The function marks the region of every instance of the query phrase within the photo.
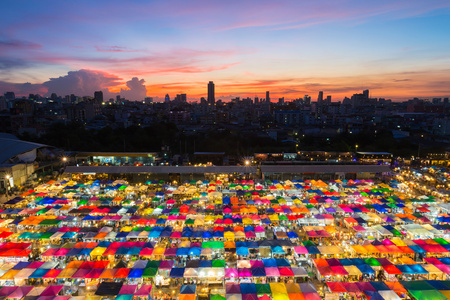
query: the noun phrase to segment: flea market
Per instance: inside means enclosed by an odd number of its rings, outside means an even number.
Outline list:
[[[309,180],[263,181],[222,179],[213,181],[186,181],[182,183],[149,180],[143,184],[131,184],[124,180],[79,180],[62,178],[38,185],[3,204],[0,213],[0,297],[7,299],[129,299],[294,300],[346,299],[392,300],[403,299],[448,299],[450,295],[450,206],[446,195],[417,193],[409,183],[394,179],[383,182],[371,179],[353,180]]]

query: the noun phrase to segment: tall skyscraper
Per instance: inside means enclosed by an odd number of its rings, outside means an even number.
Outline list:
[[[208,86],[208,95],[207,99],[208,103],[212,105],[215,104],[215,86],[213,82],[214,81],[209,81]]]
[[[270,102],[270,92],[268,91],[266,91],[266,102]]]
[[[323,91],[319,91],[317,102],[320,103],[323,101]]]

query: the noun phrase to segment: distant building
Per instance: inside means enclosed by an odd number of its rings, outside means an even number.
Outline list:
[[[323,101],[323,91],[319,91],[317,102],[320,103],[324,102]]]
[[[6,92],[4,95],[6,99],[6,101],[10,101],[15,100],[15,93],[13,92]]]
[[[180,102],[187,102],[187,95],[185,94],[177,94],[175,100],[175,101]]]
[[[186,111],[170,111],[168,115],[169,121],[175,124],[185,124],[190,122],[190,112]]]
[[[215,104],[215,86],[213,82],[214,81],[209,81],[208,86],[208,97],[207,99],[208,103],[212,105]]]
[[[194,162],[197,163],[207,164],[210,163],[217,166],[222,166],[224,163],[225,152],[195,152],[194,155]]]
[[[2,111],[6,111],[8,108],[7,104],[6,99],[4,96],[0,96],[0,112]]]
[[[266,102],[270,102],[270,92],[268,91],[266,91]]]
[[[393,159],[393,154],[386,152],[357,152],[356,155],[357,161],[364,164],[370,164],[387,165],[391,164]]]
[[[94,95],[94,99],[98,102],[101,103],[103,103],[103,92],[101,91],[95,91]]]
[[[145,97],[145,98],[143,102],[145,104],[149,104],[153,103],[153,97]]]

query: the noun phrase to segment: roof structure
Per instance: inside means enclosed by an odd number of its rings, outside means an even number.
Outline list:
[[[391,171],[389,166],[383,165],[262,165],[260,170],[264,173],[335,173],[339,172],[344,173],[383,173]]]
[[[21,154],[41,147],[45,147],[47,145],[30,142],[20,140],[16,137],[14,135],[2,133],[0,136],[0,164],[8,163],[14,157]]]
[[[110,166],[68,166],[65,171],[67,173],[152,173],[167,174],[171,173],[182,174],[209,173],[256,173],[257,169],[256,166],[208,166],[204,167],[184,166]]]

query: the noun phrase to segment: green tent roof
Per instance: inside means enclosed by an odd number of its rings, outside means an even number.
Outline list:
[[[435,241],[441,245],[446,245],[450,244],[448,241],[442,238],[437,238],[433,240]]]
[[[39,238],[40,239],[48,239],[54,234],[50,232],[46,232],[42,234]]]
[[[368,265],[373,266],[381,266],[381,263],[377,260],[375,258],[371,257],[372,258],[366,258],[365,261]]]
[[[225,265],[225,260],[212,260],[212,267],[225,268],[226,264]]]
[[[442,300],[449,299],[446,297],[441,293],[437,290],[425,290],[423,291],[419,290],[415,290],[413,291],[409,291],[409,292],[414,299],[419,300]]]
[[[54,219],[46,219],[42,221],[38,224],[41,225],[58,225],[61,221],[62,220]]]
[[[149,268],[144,269],[142,277],[145,278],[151,277],[155,277],[158,271],[158,268],[147,267]]]
[[[146,267],[149,268],[154,268],[158,269],[161,262],[162,261],[155,260],[157,261],[153,260],[148,262]]]
[[[256,284],[256,290],[258,295],[267,294],[271,294],[271,289],[269,284]]]

